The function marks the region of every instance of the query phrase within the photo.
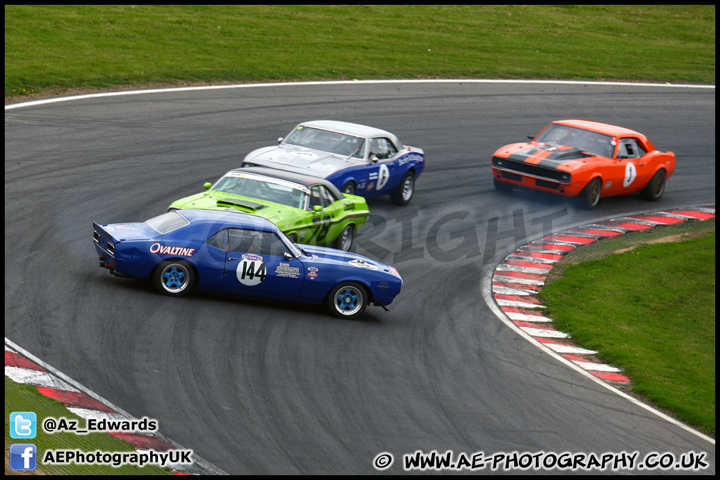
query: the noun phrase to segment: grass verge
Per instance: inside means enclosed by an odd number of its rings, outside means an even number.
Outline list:
[[[10,97],[79,87],[116,88],[129,85],[204,83],[208,84],[313,80],[448,78],[619,80],[715,84],[715,6],[707,5],[259,5],[5,5],[5,95]]]
[[[570,334],[580,346],[598,351],[598,357],[619,368],[632,380],[631,391],[687,423],[714,437],[715,433],[715,220],[655,228],[650,232],[638,232],[604,240],[593,246],[581,248],[577,255],[569,254],[557,265],[540,295],[549,315],[559,330]]]

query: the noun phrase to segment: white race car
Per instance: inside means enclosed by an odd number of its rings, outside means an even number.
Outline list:
[[[367,198],[390,193],[391,202],[398,205],[407,205],[413,196],[416,180],[424,169],[425,158],[423,149],[403,145],[393,133],[372,127],[340,121],[319,120],[301,123],[292,130],[287,137],[278,139],[278,145],[260,148],[251,152],[244,158],[242,166],[260,166],[324,178],[344,193],[362,196]]]

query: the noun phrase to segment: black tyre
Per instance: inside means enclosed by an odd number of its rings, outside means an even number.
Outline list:
[[[162,263],[153,271],[152,277],[152,281],[156,289],[164,295],[180,297],[188,294],[194,286],[195,280],[195,274],[193,269],[190,265],[183,261],[170,260]]]
[[[509,192],[513,190],[514,186],[514,185],[498,181],[497,179],[493,178],[493,180],[494,188],[499,191],[505,192]]]
[[[602,182],[600,178],[595,178],[589,182],[585,188],[577,195],[578,205],[582,208],[588,210],[592,210],[598,205],[601,195]]]
[[[415,181],[413,172],[409,170],[405,175],[400,183],[390,195],[391,202],[396,205],[403,206],[407,205],[410,201],[414,192],[414,185]]]
[[[333,243],[332,246],[337,249],[345,251],[349,251],[352,246],[354,239],[354,227],[352,224],[348,224],[343,230]]]
[[[333,315],[340,318],[350,319],[355,318],[363,313],[368,304],[369,299],[364,287],[354,282],[343,282],[332,289],[326,300],[327,305]]]
[[[655,174],[645,187],[641,190],[640,194],[641,198],[652,201],[658,201],[662,196],[665,189],[666,177],[665,170],[661,169]]]
[[[354,182],[353,181],[349,181],[342,187],[341,192],[344,194],[354,195],[356,190],[356,186]]]

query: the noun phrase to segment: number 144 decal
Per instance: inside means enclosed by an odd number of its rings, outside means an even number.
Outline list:
[[[248,286],[255,286],[261,283],[267,277],[267,271],[265,263],[260,260],[252,260],[245,258],[238,263],[236,274],[237,272],[237,277],[241,284]]]

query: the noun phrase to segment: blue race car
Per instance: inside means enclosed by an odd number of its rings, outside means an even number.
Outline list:
[[[403,280],[395,268],[356,254],[320,246],[299,246],[290,241],[271,221],[248,213],[193,209],[170,211],[141,223],[93,224],[93,236],[101,267],[109,269],[111,273],[150,280],[160,293],[172,296],[184,296],[193,289],[315,304],[325,303],[334,315],[341,318],[353,318],[361,314],[369,303],[384,307],[390,304],[400,292]]]
[[[423,171],[425,163],[424,151],[419,148],[403,145],[395,135],[384,130],[347,122],[322,120],[300,123],[284,138],[279,139],[279,145],[260,148],[247,154],[241,166],[260,166],[322,178],[333,184],[344,194],[352,194],[369,198],[389,193],[392,203],[403,206],[408,204],[413,196],[416,180]]]

